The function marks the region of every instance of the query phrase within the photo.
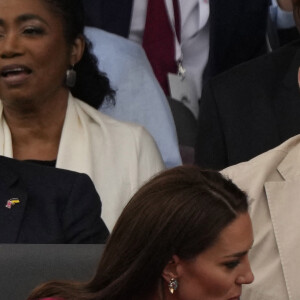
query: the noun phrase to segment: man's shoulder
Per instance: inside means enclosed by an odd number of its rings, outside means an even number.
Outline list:
[[[280,163],[287,155],[290,151],[296,147],[300,147],[300,135],[296,135],[283,143],[277,147],[270,150],[259,155],[248,161],[240,163],[236,165],[231,166],[221,171],[222,174],[236,182],[236,183],[243,182],[247,185],[250,185],[252,181],[259,177],[266,179],[271,173],[275,171]]]
[[[235,82],[244,85],[258,84],[260,83],[264,85],[273,80],[283,77],[282,76],[290,65],[294,57],[299,50],[300,52],[300,40],[297,40],[272,52],[246,62],[234,67],[231,69],[220,74],[215,77],[210,81],[213,87],[220,87],[225,86],[229,84],[231,85]]]

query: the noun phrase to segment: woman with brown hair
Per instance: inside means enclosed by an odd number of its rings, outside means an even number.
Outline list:
[[[30,300],[48,297],[58,297],[50,299],[95,300],[145,299],[150,300],[238,300],[241,294],[242,285],[252,283],[253,277],[248,260],[248,252],[253,242],[253,236],[251,222],[247,211],[248,207],[246,195],[231,182],[215,171],[201,171],[198,167],[182,166],[163,172],[144,185],[130,200],[117,222],[104,251],[95,277],[88,283],[53,282],[47,283],[35,289],[28,298]]]

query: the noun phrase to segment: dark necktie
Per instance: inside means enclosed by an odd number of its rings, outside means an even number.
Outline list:
[[[143,41],[143,46],[152,67],[155,75],[166,95],[169,96],[169,89],[167,75],[169,73],[177,73],[177,65],[175,57],[175,35],[170,21],[165,3],[165,0],[148,0],[147,13]],[[177,37],[180,42],[180,16],[178,0],[173,0],[175,23],[175,28]]]

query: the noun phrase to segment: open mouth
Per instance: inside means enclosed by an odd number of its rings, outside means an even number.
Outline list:
[[[32,71],[31,69],[25,66],[21,65],[9,65],[11,66],[6,66],[1,69],[0,72],[0,77],[5,84],[9,87],[18,87],[22,85],[28,80]]]
[[[26,75],[30,74],[32,71],[28,68],[24,66],[7,66],[9,67],[4,67],[1,71],[1,76],[7,78],[7,77],[23,75],[23,74]]]

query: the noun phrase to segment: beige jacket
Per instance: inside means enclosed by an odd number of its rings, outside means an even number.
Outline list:
[[[247,162],[230,167],[221,172],[226,175],[242,189],[248,193],[250,206],[249,212],[252,219],[255,239],[253,248],[250,252],[250,260],[255,278],[254,283],[248,286],[244,286],[241,300],[300,300],[300,294],[300,135],[297,135],[279,146]]]

